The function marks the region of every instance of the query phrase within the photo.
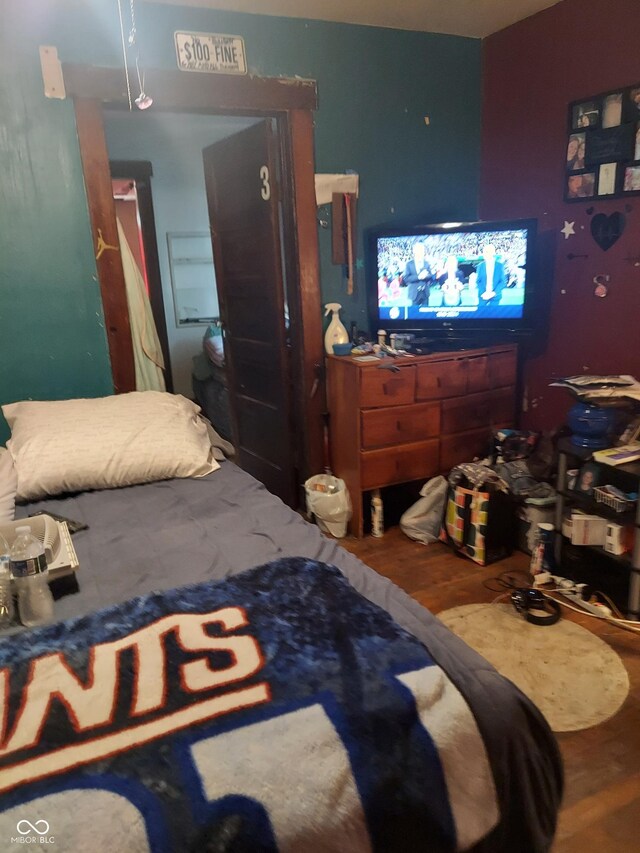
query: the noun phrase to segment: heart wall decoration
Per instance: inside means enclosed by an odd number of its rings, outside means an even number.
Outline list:
[[[603,251],[607,251],[615,244],[622,234],[624,230],[626,222],[624,214],[620,212],[615,212],[609,215],[602,213],[598,213],[591,219],[590,224],[591,235],[596,243]]]

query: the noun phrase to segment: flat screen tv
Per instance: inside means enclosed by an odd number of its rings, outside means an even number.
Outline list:
[[[398,332],[414,333],[421,338],[509,338],[530,332],[535,324],[535,274],[533,263],[536,220],[515,220],[508,222],[449,223],[400,228],[378,228],[369,232],[368,278],[371,318],[375,327]]]

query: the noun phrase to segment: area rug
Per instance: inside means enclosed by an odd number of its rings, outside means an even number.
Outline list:
[[[439,613],[438,618],[453,632],[484,657],[502,674],[518,686],[541,710],[553,731],[558,732],[581,730],[603,722],[618,712],[629,691],[629,677],[621,659],[610,646],[590,631],[566,619],[562,619],[554,625],[541,627],[528,623],[508,604],[474,604],[456,607]]]

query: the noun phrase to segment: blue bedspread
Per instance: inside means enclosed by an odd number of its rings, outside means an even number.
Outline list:
[[[498,823],[499,813],[489,762],[473,716],[459,692],[417,639],[397,625],[386,612],[357,593],[336,568],[304,558],[287,558],[252,569],[218,583],[205,583],[153,594],[0,642],[0,676],[6,689],[0,755],[0,846],[7,850],[13,837],[54,840],[56,850],[249,851],[273,850],[328,851],[448,851],[470,847]]]

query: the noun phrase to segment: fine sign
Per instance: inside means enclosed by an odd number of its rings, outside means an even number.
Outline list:
[[[246,74],[247,70],[243,37],[220,34],[190,33],[176,31],[174,35],[178,67],[185,71],[212,73]]]

